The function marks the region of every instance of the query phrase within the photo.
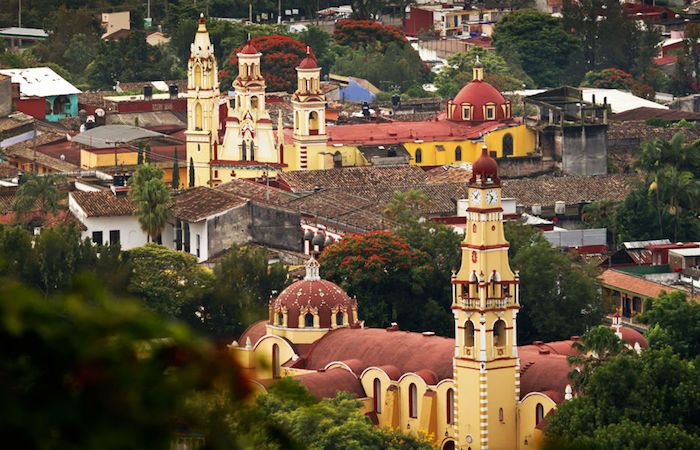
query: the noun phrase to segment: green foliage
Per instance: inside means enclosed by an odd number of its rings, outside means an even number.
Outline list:
[[[580,40],[583,57],[579,59],[586,70],[598,70],[613,67],[646,79],[654,70],[652,61],[657,55],[658,51],[656,47],[661,38],[659,31],[655,28],[640,25],[641,21],[630,20],[621,3],[615,0],[590,0],[580,1],[565,0],[562,8],[564,29],[571,30],[575,39]]]
[[[288,379],[279,381],[270,389],[270,393],[257,398],[257,408],[266,416],[272,426],[285,431],[304,448],[311,450],[326,450],[335,449],[342,450],[379,448],[394,450],[428,450],[433,448],[426,435],[405,434],[396,430],[374,426],[362,413],[360,401],[349,394],[341,393],[334,398],[319,401],[310,396],[297,382]]]
[[[177,151],[173,149],[173,159],[172,176],[171,185],[172,189],[176,190],[180,188],[179,169],[179,162],[177,156]]]
[[[198,265],[196,257],[192,255],[181,251],[171,250],[157,244],[149,243],[144,246],[135,248],[128,251],[128,257],[132,268],[132,272],[128,288],[130,293],[143,301],[144,305],[163,317],[174,318],[181,318],[190,322],[194,319],[186,314],[196,310],[202,299],[210,292],[213,282],[211,271]]]
[[[509,63],[496,52],[489,52],[480,47],[474,47],[465,53],[457,53],[448,57],[448,62],[437,75],[434,82],[439,94],[445,98],[453,98],[462,87],[472,80],[472,72],[477,56],[484,67],[485,80],[501,91],[521,89],[525,86],[533,86],[535,82],[519,67]]]
[[[146,162],[138,168],[129,181],[130,187],[129,195],[136,208],[136,215],[142,228],[147,234],[149,241],[158,237],[171,215],[170,209],[172,202],[171,194],[167,185],[162,181],[163,171],[155,166]],[[149,149],[147,146],[146,160],[148,160]]]
[[[358,306],[368,326],[385,327],[391,322],[398,322],[403,329],[426,331],[424,319],[421,314],[422,308],[427,300],[425,293],[431,282],[434,271],[428,254],[411,246],[403,239],[384,230],[346,236],[340,241],[326,247],[321,256],[321,271],[325,278],[335,282],[347,291],[349,295],[358,297]]]
[[[33,172],[23,174],[21,184],[12,203],[12,210],[16,212],[20,218],[25,216],[29,213],[37,212],[43,221],[48,213],[55,213],[59,208],[60,202],[64,196],[64,192],[61,191],[61,186],[65,184],[65,178],[61,176],[52,174],[39,175]]]
[[[638,354],[631,352],[615,357],[594,371],[586,388],[586,395],[577,397],[558,406],[557,413],[549,416],[546,432],[548,449],[606,449],[611,448],[696,449],[700,430],[697,419],[700,409],[700,368],[693,362],[683,360],[667,348],[662,350],[651,349]]]
[[[518,342],[529,342],[536,340],[548,341],[565,339],[573,335],[581,335],[589,328],[599,324],[605,310],[601,302],[595,282],[596,270],[592,267],[578,262],[571,256],[553,248],[537,230],[517,222],[508,222],[505,227],[506,239],[511,243],[510,258],[512,268],[520,271],[520,282],[521,310],[518,316]]]
[[[575,368],[568,374],[573,382],[574,391],[578,394],[585,394],[586,386],[595,370],[612,358],[624,352],[625,348],[624,344],[610,327],[604,325],[600,325],[587,331],[580,339],[572,344],[572,348],[576,350],[576,354],[567,357],[568,362]]]
[[[216,282],[212,293],[206,297],[201,305],[199,325],[206,334],[216,338],[237,338],[250,324],[268,317],[268,303],[271,297],[281,292],[288,283],[286,268],[280,262],[269,266],[266,250],[261,248],[233,246],[228,253],[217,261],[213,272]]]
[[[651,347],[656,348],[670,347],[682,357],[690,359],[700,356],[700,304],[693,301],[689,302],[685,293],[678,291],[668,293],[663,293],[645,305],[645,312],[640,316],[640,320],[650,326],[647,336]]]
[[[649,126],[667,128],[671,126],[671,122],[667,120],[657,117],[653,117],[646,120],[645,119],[645,124]]]
[[[109,40],[101,40],[96,56],[86,69],[86,77],[91,86],[95,88],[110,88],[115,85],[117,81],[147,81],[159,79],[176,79],[185,74],[182,64],[167,46],[152,46],[147,43],[145,33],[141,31],[133,31],[125,38],[117,41]]]
[[[167,450],[178,433],[197,431],[207,437],[209,448],[223,449],[240,448],[234,440],[224,445],[214,445],[217,432],[203,416],[195,414],[189,400],[195,396],[210,397],[218,393],[234,407],[248,391],[240,373],[230,358],[215,351],[210,344],[194,336],[182,326],[164,322],[129,301],[112,299],[93,282],[85,282],[72,294],[47,300],[33,291],[5,277],[0,284],[0,346],[3,357],[0,362],[0,378],[11,381],[1,384],[0,430],[15,448],[118,449],[142,447]]]
[[[517,56],[517,61],[537,86],[546,87],[557,86],[578,81],[579,74],[574,65],[580,56],[581,47],[577,39],[566,31],[561,20],[544,13],[528,9],[513,12],[507,15],[496,25],[493,35],[493,42],[498,52],[511,62]]]
[[[322,69],[322,73],[328,74],[334,62],[337,55],[332,49],[333,41],[331,35],[315,25],[309,25],[306,30],[303,31],[296,35],[296,38],[303,43],[311,48],[317,59],[318,64]]]
[[[97,53],[98,41],[92,36],[88,36],[82,33],[77,33],[71,37],[67,47],[62,56],[67,67],[69,67],[74,74],[81,74],[95,57]]]
[[[367,48],[361,48],[354,50],[347,48],[343,49],[336,59],[331,72],[341,75],[353,76],[366,79],[379,88],[385,90],[389,90],[395,85],[404,90],[417,84],[428,80],[429,72],[416,51],[411,46],[404,46],[394,43],[390,43],[385,52],[377,49]]]

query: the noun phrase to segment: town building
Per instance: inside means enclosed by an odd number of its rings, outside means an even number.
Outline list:
[[[219,87],[213,48],[202,16],[193,44],[188,69],[188,97],[187,160],[195,169],[195,185],[215,186],[237,178],[256,178],[275,175],[287,170],[314,170],[374,164],[399,163],[429,167],[474,160],[485,142],[497,158],[515,159],[537,154],[536,133],[512,116],[512,103],[484,79],[484,72],[480,62],[475,65],[472,79],[448,104],[445,112],[433,120],[378,123],[374,121],[344,125],[326,126],[326,98],[321,83],[321,70],[312,51],[308,48],[307,55],[297,67],[298,87],[292,96],[293,128],[284,128],[281,112],[276,119],[271,117],[266,100],[265,82],[260,69],[261,54],[249,42],[238,54],[238,74],[233,84],[234,96],[226,102],[225,114],[220,113]]]
[[[26,43],[32,44],[39,41],[45,41],[48,37],[48,33],[43,29],[19,27],[0,28],[0,38],[9,42],[9,48],[16,51],[20,49]]]
[[[572,344],[578,337],[564,341],[518,346],[516,329],[520,300],[519,276],[509,268],[508,243],[504,238],[501,182],[497,164],[485,148],[473,168],[469,183],[466,234],[461,246],[461,266],[452,278],[452,311],[454,315],[456,337],[452,339],[436,336],[431,332],[418,333],[400,331],[398,323],[386,329],[365,328],[356,298],[350,297],[338,286],[321,278],[318,262],[312,258],[307,262],[305,279],[292,284],[269,302],[269,319],[252,324],[230,348],[232,354],[262,392],[277,378],[292,376],[318,397],[332,397],[344,390],[360,399],[368,418],[377,425],[398,428],[406,432],[424,432],[441,449],[505,450],[540,448],[547,415],[561,403],[573,397],[568,375],[571,369],[566,357],[575,354]],[[617,323],[614,329],[630,348],[640,349],[648,346],[642,335]]]
[[[66,117],[74,117],[78,115],[78,95],[82,92],[60,76],[49,67],[36,67],[21,69],[0,69],[0,74],[10,76],[12,84],[18,86],[17,92],[13,94],[16,110],[23,112],[38,119],[54,122]]]
[[[128,33],[131,28],[130,13],[129,11],[102,13],[101,24],[104,32],[101,38],[104,39],[114,39],[121,34]]]

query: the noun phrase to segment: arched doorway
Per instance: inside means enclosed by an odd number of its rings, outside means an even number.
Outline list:
[[[442,450],[455,450],[455,442],[451,440],[449,440],[444,443],[442,447]]]
[[[502,144],[502,152],[503,156],[512,156],[513,154],[513,138],[511,134],[510,133],[506,133],[503,137]]]

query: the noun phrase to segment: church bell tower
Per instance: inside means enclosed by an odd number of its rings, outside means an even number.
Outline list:
[[[519,307],[519,277],[511,271],[508,260],[509,243],[505,240],[501,202],[501,187],[497,164],[484,145],[481,155],[474,164],[468,190],[469,200],[465,236],[461,246],[461,268],[453,277],[453,298],[452,309],[455,320],[455,353],[453,361],[454,379],[456,384],[455,421],[457,428],[457,448],[464,450],[508,450],[517,448],[517,408],[519,400],[519,361],[517,351],[516,318]]]
[[[295,153],[292,164],[295,169],[302,170],[313,170],[333,168],[333,160],[326,161],[327,143],[325,112],[326,99],[321,88],[321,70],[311,49],[307,46],[307,55],[296,68],[297,74],[298,87],[292,97],[292,102],[294,113],[294,120],[293,141],[295,149]]]
[[[219,91],[218,70],[213,46],[206,28],[204,16],[200,15],[198,26],[194,41],[191,45],[191,51],[188,63],[187,110],[188,111],[186,137],[187,163],[189,167],[194,165],[194,180],[189,180],[189,185],[199,186],[211,184],[211,173],[210,162],[213,158],[218,141],[219,107]],[[188,179],[192,171],[188,170]]]

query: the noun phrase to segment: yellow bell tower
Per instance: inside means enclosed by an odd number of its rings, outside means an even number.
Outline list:
[[[321,70],[312,51],[307,46],[307,55],[297,68],[298,86],[292,97],[292,102],[294,113],[294,129],[293,134],[294,154],[289,160],[290,168],[298,170],[313,170],[333,168],[333,157],[327,151],[327,140],[325,118],[325,112],[326,100],[320,85],[321,79]]]
[[[215,150],[218,145],[219,107],[219,92],[218,69],[213,47],[205,23],[203,13],[200,17],[194,41],[191,45],[191,52],[188,64],[188,89],[186,94],[188,115],[187,122],[186,139],[188,174],[189,179],[191,172],[188,168],[194,164],[194,180],[189,180],[189,185],[200,186],[207,186],[212,182],[210,162],[214,157]]]
[[[517,448],[517,408],[519,400],[519,361],[517,351],[516,318],[519,307],[519,277],[511,271],[508,260],[509,245],[504,236],[501,189],[497,163],[483,146],[481,157],[473,165],[473,174],[469,184],[469,204],[465,237],[461,245],[462,256],[460,270],[453,278],[453,298],[452,309],[455,319],[455,353],[453,364],[456,387],[455,420],[457,427],[457,448],[464,450],[509,450]]]

